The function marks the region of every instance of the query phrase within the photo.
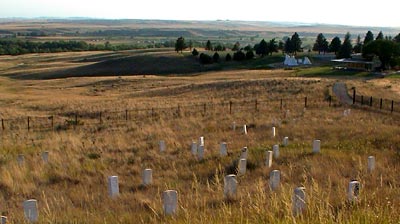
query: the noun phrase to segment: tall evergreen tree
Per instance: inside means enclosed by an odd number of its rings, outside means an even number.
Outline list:
[[[343,43],[340,48],[338,55],[338,58],[351,58],[352,48],[351,40],[351,36],[349,32],[345,35],[345,37]]]
[[[268,54],[268,45],[267,43],[263,38],[257,46],[255,50],[256,50],[256,54],[258,55],[262,55],[260,56],[263,57]]]
[[[294,51],[293,42],[292,44],[291,38],[287,38],[286,42],[285,40],[284,49],[285,53],[293,53]]]
[[[355,45],[353,50],[354,50],[355,53],[361,53],[362,51],[362,47],[361,38],[359,34],[356,41],[356,45]]]
[[[329,46],[329,50],[330,52],[334,52],[336,56],[337,54],[337,53],[340,49],[342,44],[340,38],[336,36],[336,37],[333,38]]]
[[[363,44],[365,45],[373,41],[374,40],[374,36],[372,32],[370,31],[369,30],[366,34],[366,36],[365,36]]]
[[[210,40],[208,40],[206,44],[205,50],[212,51],[213,49],[212,45]]]
[[[182,54],[183,49],[187,48],[185,42],[184,38],[182,36],[178,38],[175,45],[175,51],[177,52],[181,51]]]
[[[325,53],[328,49],[328,42],[322,33],[318,34],[316,41],[314,44],[313,49],[314,51],[318,51],[318,52],[320,55],[322,51],[325,55]]]
[[[278,45],[275,38],[274,38],[270,40],[268,44],[268,51],[271,56],[273,52],[278,52]]]
[[[384,38],[384,36],[381,30],[378,34],[378,37],[377,35],[376,40],[383,40]]]
[[[296,56],[296,53],[301,51],[301,48],[302,42],[297,33],[296,31],[292,36],[291,38],[292,48],[293,46],[293,51],[295,54]]]

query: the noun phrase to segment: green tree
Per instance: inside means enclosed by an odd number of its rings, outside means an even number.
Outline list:
[[[334,52],[336,56],[337,54],[337,53],[340,49],[342,44],[340,38],[336,36],[336,37],[333,38],[329,46],[329,50],[330,52]]]
[[[213,49],[212,44],[210,40],[208,40],[206,44],[205,50],[212,51]]]
[[[400,49],[399,44],[396,43],[390,40],[386,40],[382,39],[384,40],[376,40],[364,46],[363,51],[363,57],[372,60],[372,59],[374,55],[378,56],[378,57],[381,62],[381,67],[383,70],[387,69],[389,65],[392,60],[400,55]]]
[[[182,36],[178,38],[175,44],[175,51],[177,52],[181,51],[181,54],[183,50],[187,48],[185,42],[184,38]]]
[[[278,52],[278,45],[275,38],[274,38],[270,40],[268,44],[268,52],[271,56],[273,52]]]
[[[225,58],[226,61],[228,62],[232,60],[232,56],[228,53]]]
[[[294,51],[293,42],[292,44],[291,38],[287,38],[284,45],[284,49],[285,53],[293,53]]]
[[[393,41],[397,42],[395,43],[400,43],[400,33],[392,39],[394,40]]]
[[[219,62],[220,58],[219,54],[216,52],[215,52],[213,56],[213,61],[217,63]]]
[[[353,49],[354,52],[357,53],[361,53],[362,51],[362,47],[361,38],[359,34],[356,41],[356,44]]]
[[[318,54],[321,54],[322,51],[325,55],[325,53],[328,49],[328,42],[322,33],[318,34],[317,38],[314,44],[313,49],[314,51],[318,51]]]
[[[384,39],[384,35],[383,35],[382,31],[380,31],[377,36],[376,39],[377,40],[383,40]]]
[[[374,40],[374,36],[372,32],[370,31],[369,30],[366,34],[365,38],[364,39],[363,44],[365,45],[373,41]]]
[[[246,54],[244,53],[240,50],[236,52],[235,52],[233,56],[233,60],[238,61],[242,61],[246,59]]]
[[[192,55],[195,56],[199,55],[199,53],[195,47],[192,52]]]
[[[206,54],[202,53],[201,53],[199,57],[201,63],[204,64],[212,64],[213,62],[213,61],[212,57]]]
[[[240,43],[238,42],[236,42],[233,47],[232,50],[232,51],[236,51],[240,50]]]
[[[292,36],[291,38],[292,48],[293,46],[293,51],[295,54],[295,55],[302,50],[302,42],[297,33],[296,31]]]
[[[268,45],[267,43],[263,38],[257,46],[255,46],[255,50],[257,55],[261,55],[261,57],[263,57],[268,54]]]
[[[246,52],[246,59],[253,59],[254,57],[254,52],[251,50],[250,50]]]
[[[343,43],[341,46],[337,57],[340,58],[351,58],[352,49],[353,49],[351,42],[351,36],[349,32],[345,35],[345,37]]]

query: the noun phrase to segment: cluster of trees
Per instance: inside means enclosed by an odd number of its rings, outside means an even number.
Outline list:
[[[337,58],[351,58],[352,53],[362,53],[363,58],[369,60],[373,60],[374,56],[376,56],[380,59],[381,63],[381,69],[386,69],[390,66],[400,65],[400,34],[393,38],[389,36],[385,36],[380,31],[376,38],[374,38],[374,34],[370,31],[368,31],[365,36],[363,42],[359,34],[357,37],[356,42],[354,46],[352,44],[350,32],[346,34],[343,41],[337,36],[332,39],[330,43],[327,40],[322,33],[318,34],[315,42],[313,48],[314,51],[318,51],[319,54],[329,52],[334,52]]]
[[[100,44],[96,45],[87,43],[83,41],[57,41],[39,42],[35,42],[24,40],[0,40],[0,55],[17,55],[29,53],[54,53],[58,52],[81,51],[87,51],[110,50],[124,50],[135,49],[138,47],[134,45],[111,45],[108,41],[104,44]]]

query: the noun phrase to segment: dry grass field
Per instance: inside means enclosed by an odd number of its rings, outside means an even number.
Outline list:
[[[56,115],[62,125],[70,114],[104,113],[139,108],[155,108],[156,117],[132,113],[128,121],[103,119],[101,123],[94,118],[82,117],[79,125],[65,129],[45,130],[18,130],[0,129],[0,212],[8,218],[8,223],[24,223],[23,202],[28,199],[38,200],[39,223],[398,223],[400,219],[398,209],[400,205],[400,142],[399,115],[365,108],[340,105],[335,99],[330,108],[324,98],[332,93],[332,85],[338,81],[345,82],[348,87],[356,87],[359,94],[369,95],[398,100],[400,96],[398,79],[367,79],[360,77],[323,77],[302,77],[297,70],[235,70],[158,76],[150,74],[143,76],[73,77],[58,79],[40,79],[41,71],[48,69],[64,70],[78,58],[101,57],[90,53],[67,53],[69,54],[40,55],[41,60],[34,59],[35,55],[18,56],[11,59],[0,58],[0,119]],[[246,174],[238,177],[238,191],[235,200],[224,200],[224,176],[237,172],[237,164],[241,149],[247,145],[249,149]],[[292,216],[292,198],[294,187],[305,186],[307,208],[301,217]],[[168,189],[178,190],[178,209],[176,215],[164,216],[161,193]],[[205,156],[203,160],[196,159],[190,152],[191,141],[197,141],[200,136],[205,137]],[[357,180],[361,182],[360,194],[357,203],[348,203],[347,188],[350,180]],[[120,195],[112,199],[107,194],[107,176],[117,175],[119,179]],[[280,158],[274,159],[271,169],[265,166],[265,150],[271,150],[274,144],[280,144]],[[274,169],[281,170],[281,184],[275,193],[269,189],[269,174]],[[153,169],[153,185],[141,187],[141,173],[146,168]],[[219,105],[230,101],[234,102],[231,114],[227,105],[208,108],[204,114],[203,108],[189,105],[208,103]],[[311,154],[313,139],[321,139],[321,154]],[[376,169],[367,173],[367,157],[373,155],[376,159]],[[228,157],[219,157],[219,144],[224,141],[228,144]],[[38,77],[23,78],[24,69],[29,72],[39,68]],[[166,141],[166,151],[160,153],[158,144],[161,139]],[[40,155],[45,151],[49,151],[49,163],[44,163]],[[177,107],[182,106],[180,113],[157,108]],[[27,66],[14,74],[10,73],[22,63]],[[23,165],[17,162],[18,154],[23,154],[25,159]],[[243,123],[248,125],[248,134],[244,135],[241,130]],[[289,136],[289,145],[283,148],[282,139]],[[277,137],[270,136],[273,125],[277,131]],[[308,97],[308,107],[304,109],[304,97]],[[350,108],[350,116],[344,116],[343,111]],[[286,99],[281,110],[279,99]],[[233,121],[239,127],[235,130],[231,129]],[[254,107],[255,99],[259,102],[256,111]],[[37,60],[29,66],[29,60]]]

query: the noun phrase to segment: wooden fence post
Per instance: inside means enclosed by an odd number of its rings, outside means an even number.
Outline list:
[[[5,120],[1,119],[2,130],[5,130],[4,121]]]
[[[305,97],[304,102],[304,107],[307,108],[307,97]]]
[[[78,113],[75,113],[75,124],[77,127],[78,123]]]
[[[128,121],[128,110],[126,108],[125,113],[125,120]]]
[[[356,89],[357,88],[353,87],[353,106],[356,102]]]
[[[30,129],[30,118],[28,115],[27,122],[27,126],[29,132]]]
[[[331,107],[332,97],[333,96],[329,96],[329,107]]]
[[[369,105],[371,108],[372,106],[373,99],[371,95]]]
[[[259,111],[258,110],[258,102],[256,98],[255,103],[255,112]]]
[[[51,126],[53,130],[54,128],[54,116],[53,115],[50,117],[51,121]]]
[[[363,105],[363,94],[361,97],[361,105]]]
[[[232,106],[233,102],[231,100],[229,103],[229,113],[232,114]]]
[[[283,107],[283,99],[281,99],[280,102],[280,108],[282,111]]]
[[[394,101],[392,99],[391,106],[391,114],[394,110]]]
[[[380,102],[380,109],[382,109],[383,105],[383,99],[381,97]]]

